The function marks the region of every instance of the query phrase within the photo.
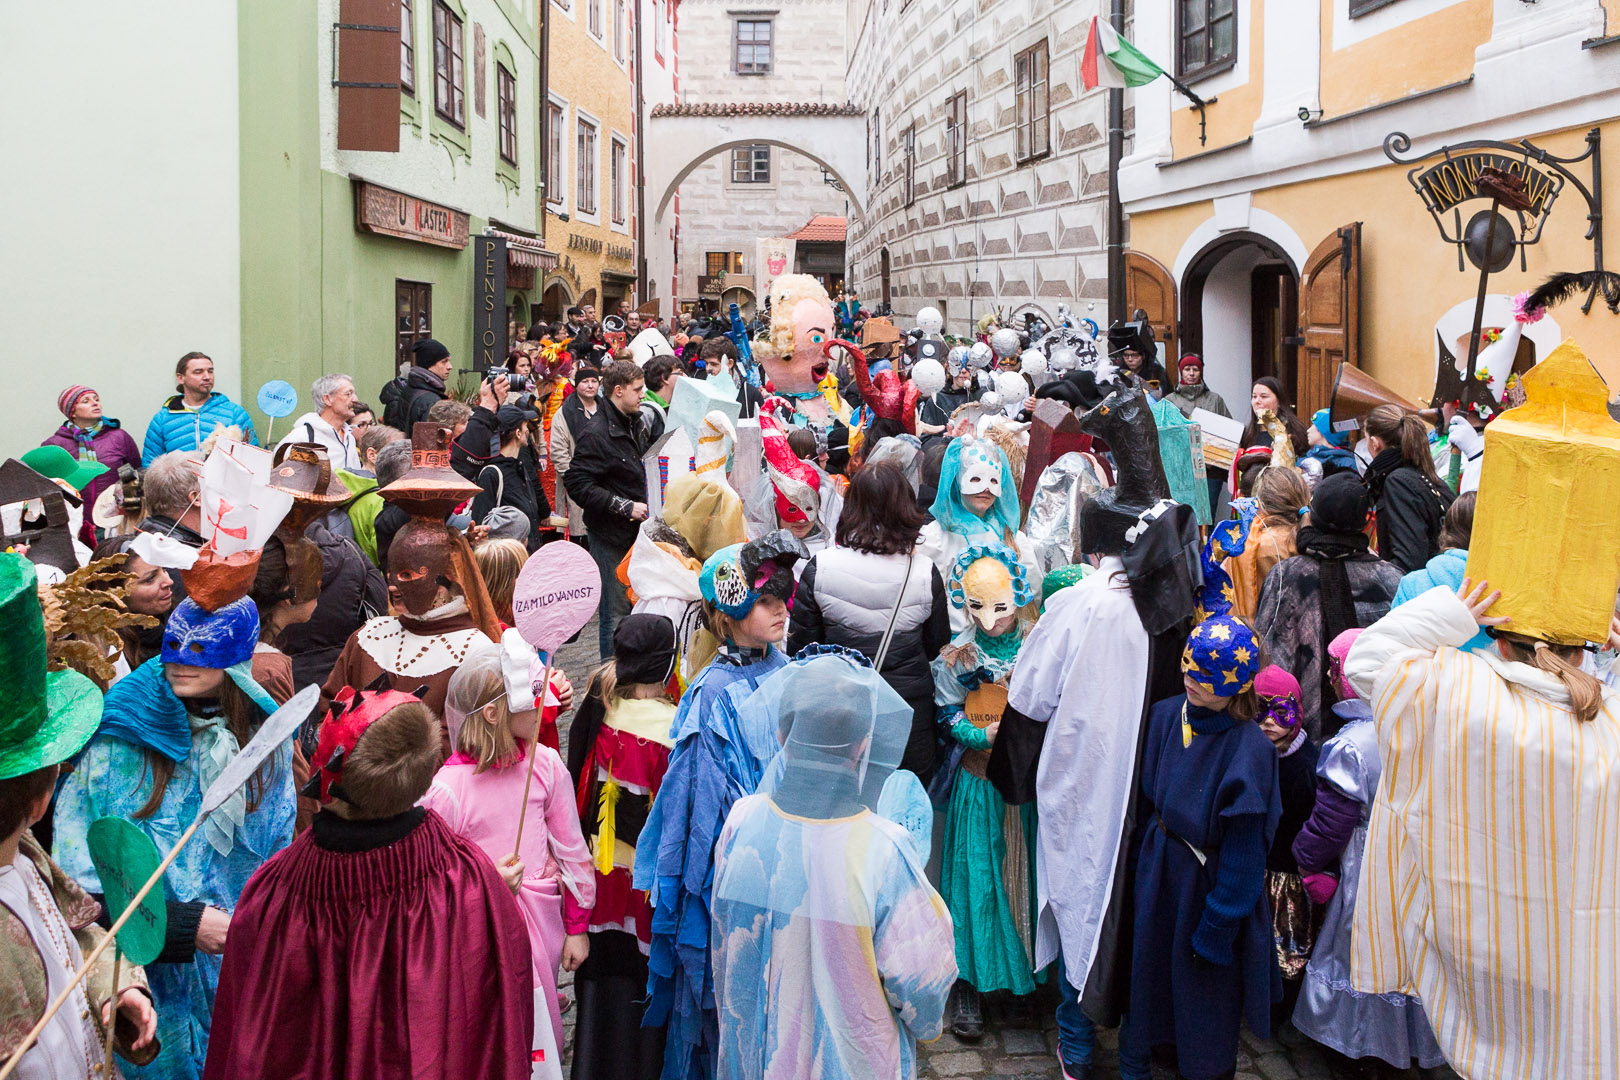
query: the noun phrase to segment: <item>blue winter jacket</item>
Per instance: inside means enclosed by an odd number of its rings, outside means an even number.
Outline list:
[[[259,445],[249,413],[222,393],[215,391],[199,410],[191,410],[184,407],[182,395],[176,394],[165,401],[148,424],[143,447],[142,468],[148,467],[158,456],[173,451],[188,451],[196,449],[221,425],[239,427],[250,444]]]
[[[1443,587],[1455,593],[1464,580],[1468,553],[1466,549],[1449,548],[1432,557],[1423,568],[1402,575],[1391,607],[1397,607],[1436,587]],[[1492,648],[1492,640],[1481,630],[1463,648],[1468,651]]]

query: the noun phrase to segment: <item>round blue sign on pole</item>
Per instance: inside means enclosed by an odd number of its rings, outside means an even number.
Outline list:
[[[265,415],[274,418],[282,418],[290,415],[296,410],[298,398],[295,388],[289,383],[283,380],[271,380],[262,385],[257,396],[258,407]]]

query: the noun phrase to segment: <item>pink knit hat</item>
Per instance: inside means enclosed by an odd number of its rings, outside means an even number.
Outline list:
[[[81,385],[76,385],[66,388],[58,397],[58,408],[65,417],[71,419],[73,411],[79,399],[88,394],[97,393],[92,387]]]
[[[1328,645],[1328,653],[1330,660],[1336,662],[1337,668],[1334,678],[1335,684],[1342,700],[1357,700],[1359,696],[1343,675],[1343,662],[1355,640],[1363,630],[1359,628],[1350,628],[1337,635]]]

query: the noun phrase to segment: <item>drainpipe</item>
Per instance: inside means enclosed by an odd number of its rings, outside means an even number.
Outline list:
[[[643,303],[648,297],[648,273],[645,186],[645,116],[643,74],[644,70],[643,19],[644,0],[633,0],[635,12],[634,27],[634,61],[635,133],[636,225],[637,279],[636,294]]]
[[[1118,172],[1123,154],[1124,90],[1111,88],[1108,92],[1107,114],[1108,134],[1108,192],[1107,225],[1108,321],[1110,325],[1126,318],[1124,239],[1124,217],[1118,182]],[[1117,33],[1124,34],[1124,0],[1111,0],[1110,22]]]
[[[540,181],[543,188],[549,177],[550,154],[549,67],[549,56],[550,0],[541,0],[539,22],[539,106],[540,113],[538,159],[540,166]],[[545,242],[550,192],[546,191],[539,208],[536,231],[543,247]],[[540,269],[537,274],[537,290],[543,304],[545,271]]]

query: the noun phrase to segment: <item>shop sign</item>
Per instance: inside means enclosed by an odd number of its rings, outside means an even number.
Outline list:
[[[723,273],[716,275],[700,275],[698,279],[698,290],[700,296],[709,297],[720,297],[724,292],[727,275]]]
[[[474,293],[473,297],[474,363],[478,370],[503,365],[507,355],[507,318],[506,305],[507,243],[504,238],[485,234],[474,238]]]
[[[469,214],[369,183],[358,180],[355,185],[357,226],[364,231],[460,250],[466,248],[469,242]]]
[[[608,260],[628,262],[634,260],[634,251],[633,247],[626,245],[607,244],[605,248],[605,255]]]
[[[1562,177],[1537,168],[1528,161],[1491,150],[1478,150],[1450,156],[1418,174],[1412,181],[1428,204],[1436,211],[1444,212],[1472,199],[1490,199],[1489,195],[1478,192],[1476,182],[1482,169],[1493,168],[1517,177],[1525,182],[1530,216],[1540,217],[1548,210],[1563,184]]]

